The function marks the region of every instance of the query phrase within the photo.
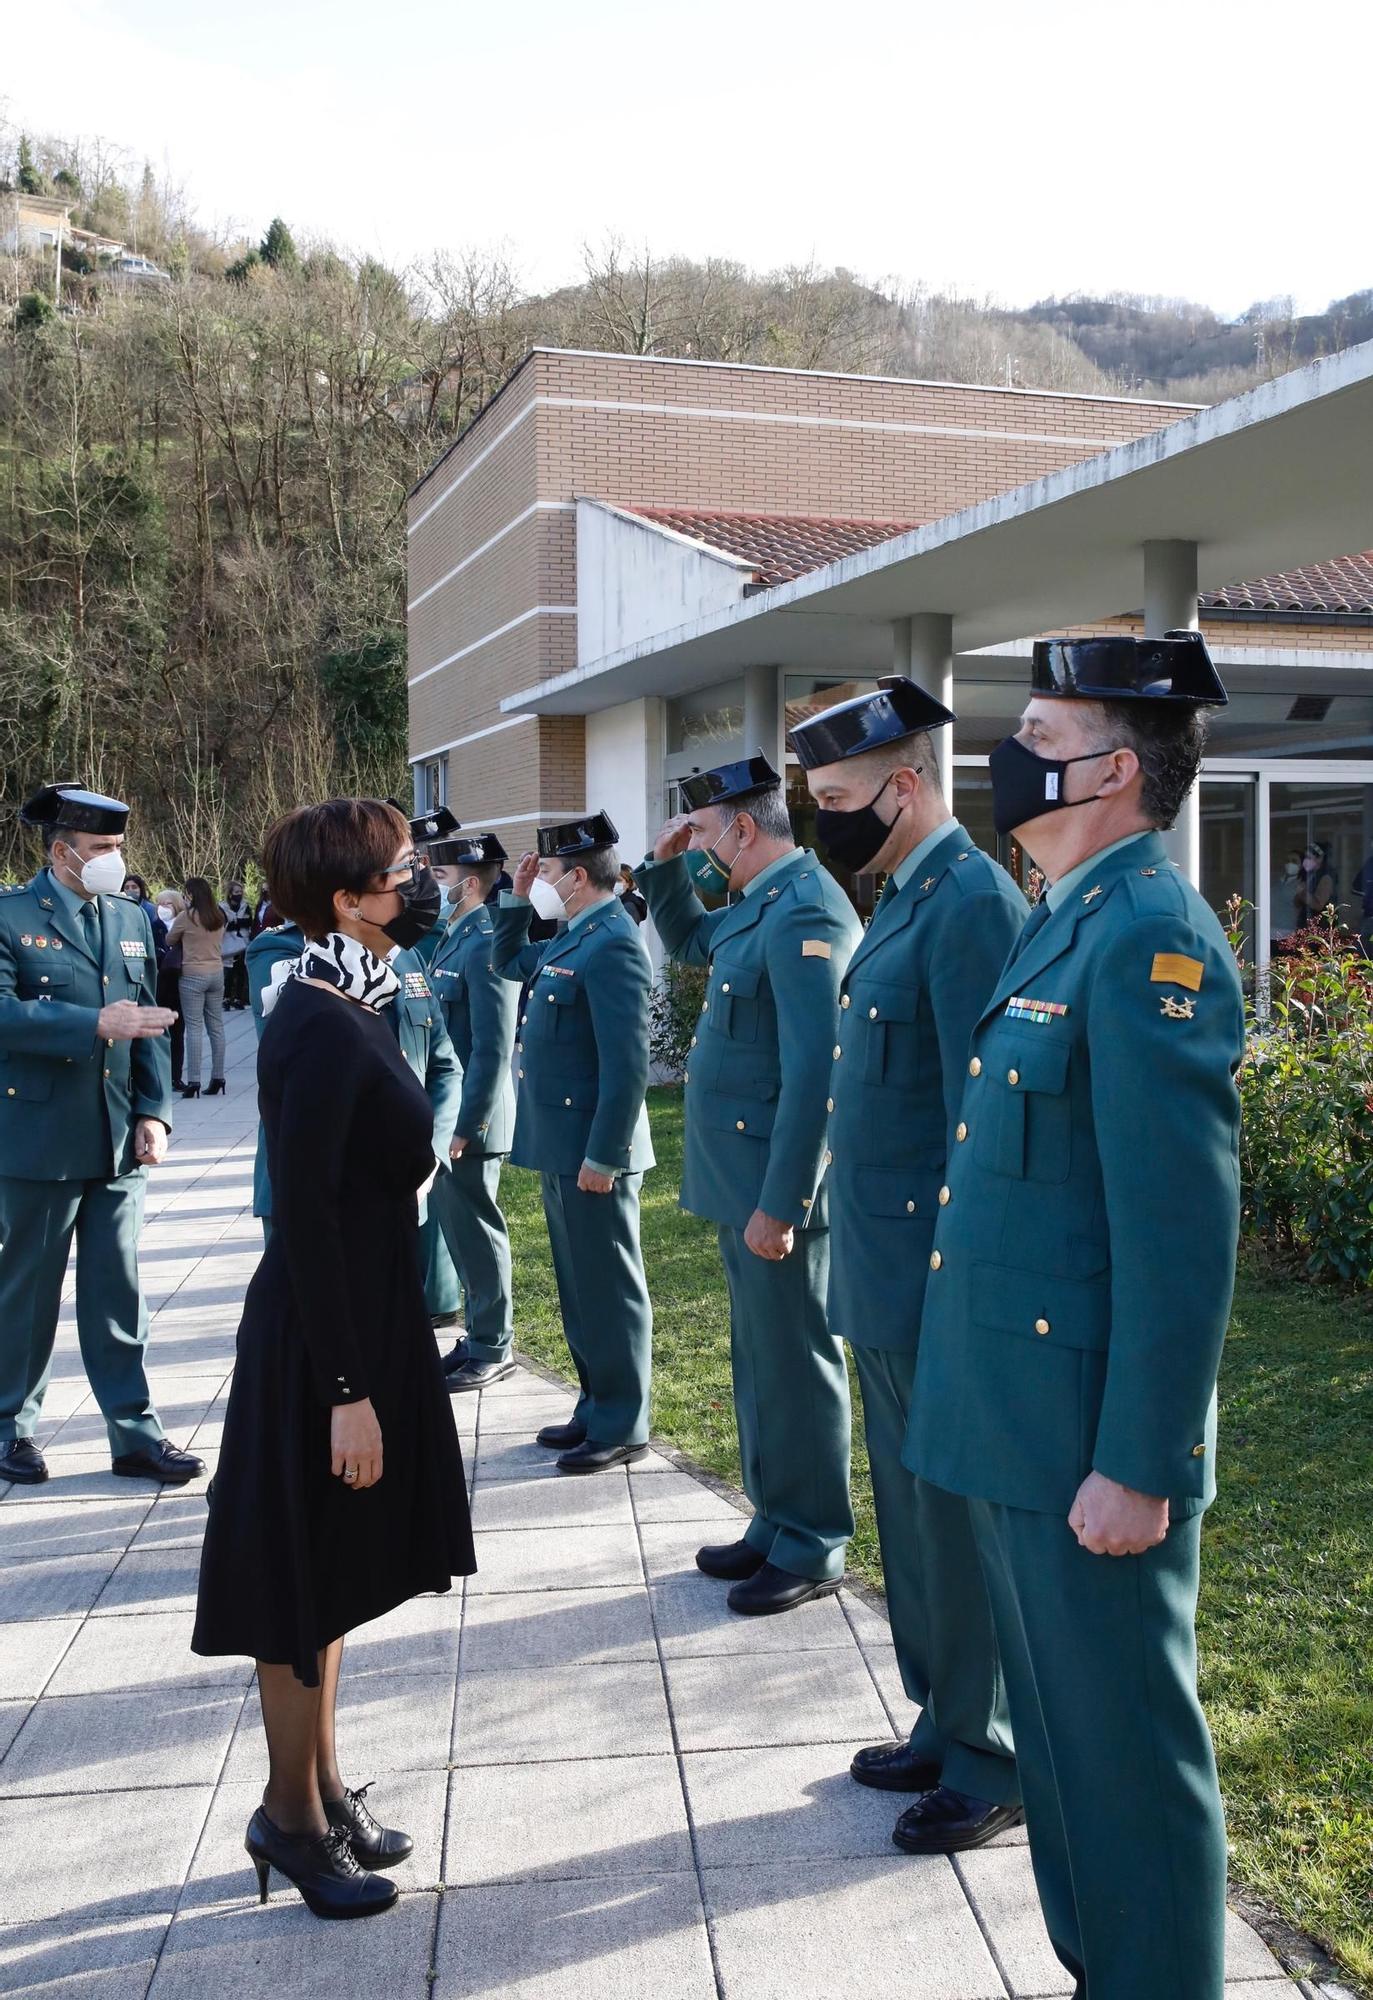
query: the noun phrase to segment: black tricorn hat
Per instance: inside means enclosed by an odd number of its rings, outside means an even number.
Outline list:
[[[569,822],[537,829],[537,851],[540,858],[567,858],[617,844],[619,838],[618,831],[607,813],[597,812]]]
[[[507,852],[495,834],[487,833],[465,834],[458,838],[431,843],[427,851],[427,859],[433,864],[441,866],[476,867],[504,861],[508,858]]]
[[[20,819],[25,826],[97,834],[121,834],[125,832],[130,809],[127,804],[90,791],[75,782],[58,781],[44,786],[21,808]]]
[[[810,770],[855,756],[880,746],[955,721],[954,713],[904,675],[879,676],[876,691],[846,700],[801,723],[788,733],[790,742],[803,769]]]
[[[711,805],[720,804],[781,783],[780,775],[761,751],[752,756],[693,774],[679,781],[679,794],[687,810],[698,810]]]
[[[459,830],[461,823],[446,807],[442,806],[431,812],[409,817],[409,829],[412,840],[418,845],[427,845]]]
[[[1128,635],[1039,640],[1033,647],[1032,692],[1036,696],[1089,700],[1135,700],[1190,705],[1227,705],[1228,697],[1201,633],[1186,629],[1169,630],[1162,638],[1138,638]]]

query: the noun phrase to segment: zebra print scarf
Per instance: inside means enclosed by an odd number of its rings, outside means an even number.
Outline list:
[[[269,1014],[290,978],[312,979],[333,987],[375,1012],[391,1002],[401,987],[399,977],[386,960],[377,957],[355,939],[340,933],[331,933],[322,941],[308,941],[299,958],[279,962],[273,967],[270,983],[261,998],[264,1018]]]

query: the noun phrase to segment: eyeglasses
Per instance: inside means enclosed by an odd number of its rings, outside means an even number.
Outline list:
[[[412,874],[421,866],[421,857],[413,851],[409,856],[388,868],[377,872],[384,876]]]

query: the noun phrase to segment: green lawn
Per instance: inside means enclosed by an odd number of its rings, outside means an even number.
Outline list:
[[[1200,1625],[1203,1693],[1217,1743],[1232,1843],[1232,1876],[1333,1952],[1348,1972],[1373,1985],[1373,1307],[1296,1283],[1277,1284],[1243,1270],[1222,1376],[1220,1496],[1207,1521]],[[643,1243],[655,1308],[654,1430],[707,1467],[737,1484],[738,1464],[729,1375],[727,1301],[711,1228],[676,1207],[683,1135],[680,1092],[661,1088],[649,1094],[658,1168],[645,1178]],[[535,1175],[511,1168],[502,1183],[515,1254],[517,1338],[523,1351],[568,1374]],[[853,1571],[879,1586],[881,1580],[861,1424],[855,1410]]]

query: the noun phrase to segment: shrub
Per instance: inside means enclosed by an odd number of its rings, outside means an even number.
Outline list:
[[[1247,976],[1248,1048],[1238,1077],[1243,1113],[1241,1146],[1242,1228],[1272,1256],[1307,1273],[1373,1287],[1373,969],[1357,938],[1330,924],[1309,928],[1286,942],[1262,980]],[[1232,912],[1231,940],[1244,973],[1237,906]]]
[[[652,1060],[665,1079],[678,1080],[683,1074],[706,989],[707,975],[704,967],[687,966],[669,962],[652,994],[650,1024],[650,1052]]]

